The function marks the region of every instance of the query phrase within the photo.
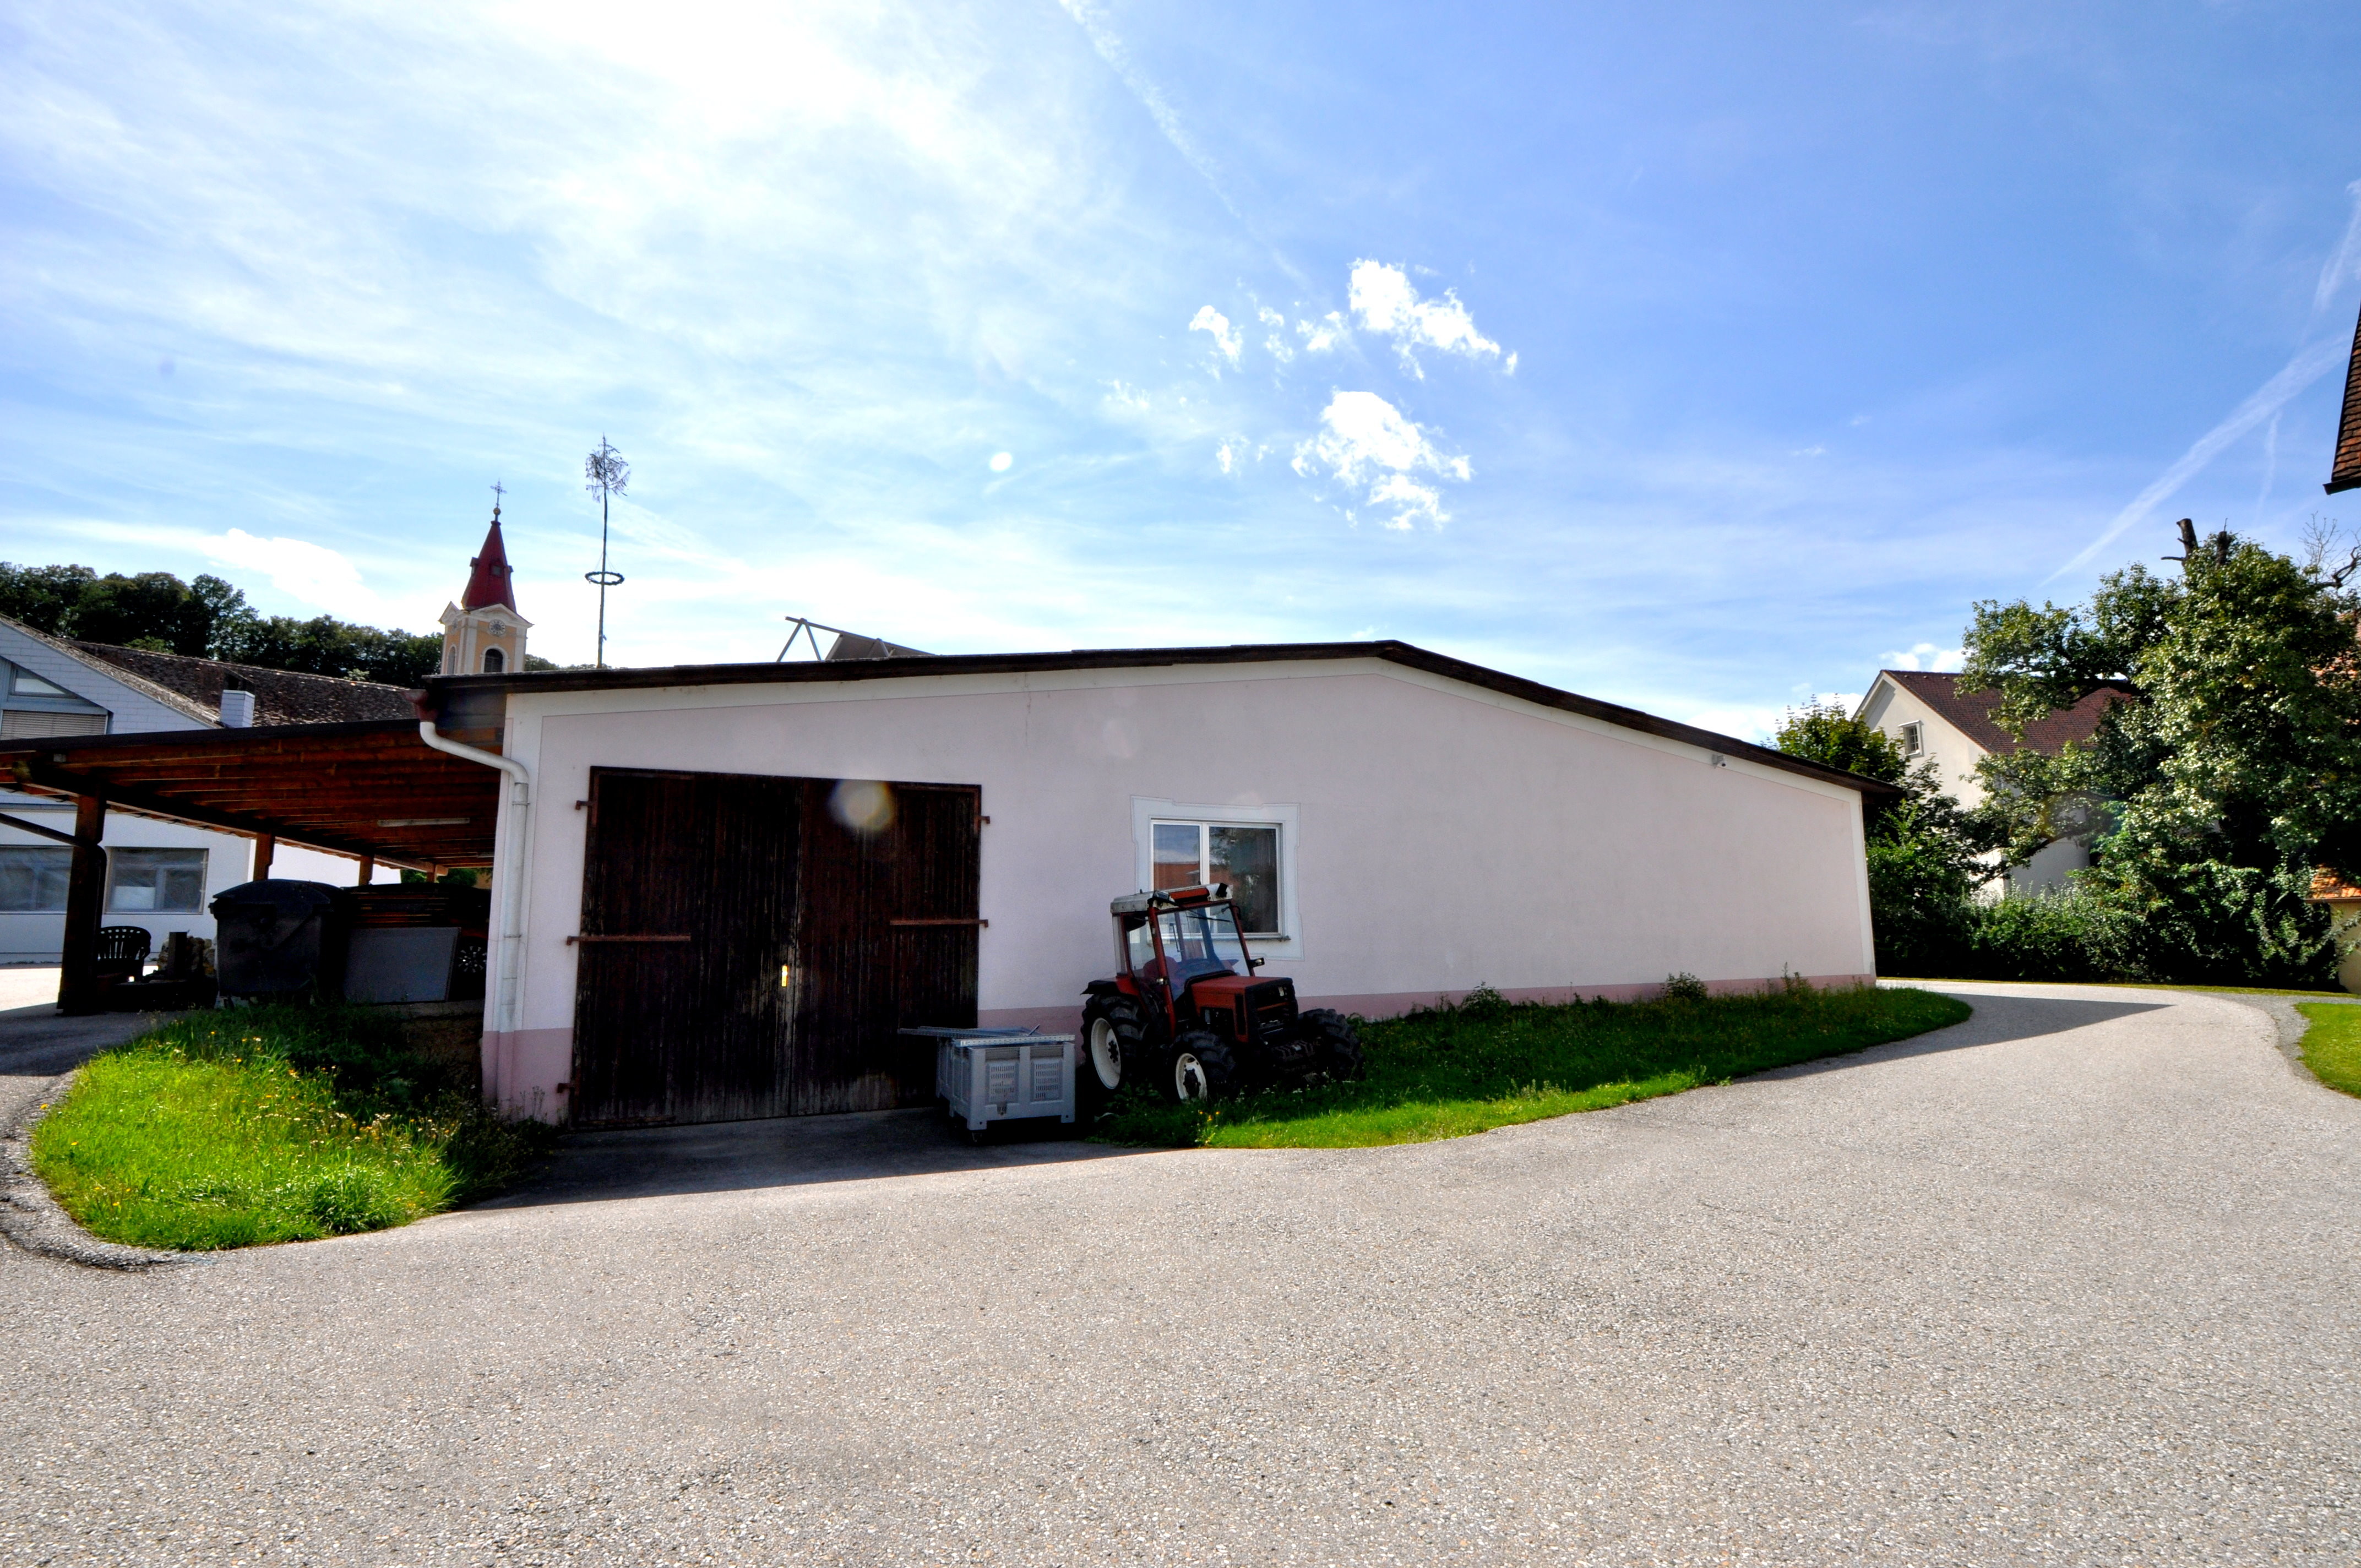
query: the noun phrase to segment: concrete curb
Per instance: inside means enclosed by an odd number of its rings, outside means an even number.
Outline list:
[[[51,1104],[68,1090],[75,1074],[67,1073],[48,1083],[27,1109],[0,1129],[0,1239],[35,1255],[91,1267],[135,1273],[194,1260],[190,1255],[148,1250],[103,1241],[87,1233],[60,1206],[30,1165],[29,1146],[32,1130]]]

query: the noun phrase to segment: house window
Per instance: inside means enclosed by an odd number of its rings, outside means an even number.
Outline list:
[[[104,711],[91,713],[43,711],[11,707],[0,714],[0,740],[32,740],[102,734],[107,731],[108,717]]]
[[[488,648],[484,652],[482,668],[484,673],[502,673],[504,669],[504,653],[500,648]]]
[[[204,850],[159,849],[123,849],[109,850],[109,911],[138,913],[155,912],[192,913],[203,908],[207,853]]]
[[[69,849],[14,846],[0,846],[0,912],[23,913],[61,912],[65,909],[72,851]]]
[[[1281,935],[1279,872],[1279,826],[1273,824],[1236,824],[1160,820],[1151,823],[1153,888],[1158,890],[1199,884],[1228,883],[1242,925],[1248,935],[1268,937]]]
[[[1923,726],[1918,722],[1905,723],[1899,727],[1897,738],[1904,755],[1915,757],[1923,752]]]

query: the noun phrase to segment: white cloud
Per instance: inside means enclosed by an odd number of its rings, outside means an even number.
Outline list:
[[[1442,453],[1421,427],[1380,396],[1367,391],[1337,391],[1321,415],[1322,433],[1298,446],[1291,464],[1301,475],[1324,474],[1338,483],[1365,491],[1368,504],[1391,510],[1386,527],[1409,531],[1422,519],[1438,527],[1448,520],[1438,487],[1411,477],[1422,473],[1462,483],[1472,477],[1472,466],[1466,456]]]
[[[1257,310],[1257,319],[1271,330],[1266,335],[1265,348],[1278,363],[1284,365],[1292,359],[1295,350],[1288,342],[1284,334],[1287,323],[1284,314],[1265,305]]]
[[[1252,449],[1250,444],[1244,437],[1231,436],[1224,439],[1218,445],[1216,451],[1216,462],[1223,474],[1232,473],[1237,464],[1245,458]]]
[[[1932,642],[1920,641],[1907,650],[1889,652],[1883,655],[1882,667],[1905,671],[1922,671],[1955,673],[1962,667],[1965,651],[1961,648],[1941,649]]]
[[[1295,331],[1303,338],[1305,352],[1317,354],[1331,351],[1349,334],[1349,329],[1340,313],[1331,312],[1318,321],[1298,321]]]
[[[1760,744],[1767,741],[1784,720],[1784,710],[1765,707],[1698,708],[1688,713],[1684,721],[1701,729]]]
[[[1212,336],[1217,347],[1234,367],[1239,363],[1242,345],[1242,334],[1233,327],[1229,320],[1213,306],[1209,304],[1202,307],[1188,325],[1190,331],[1204,331]]]
[[[340,552],[302,540],[286,537],[260,538],[233,527],[225,534],[205,538],[202,546],[214,561],[265,575],[275,588],[303,604],[349,619],[368,620],[378,614],[378,597],[366,586],[357,566]]]
[[[1501,345],[1478,333],[1466,306],[1448,290],[1441,301],[1422,300],[1402,269],[1367,259],[1355,261],[1349,275],[1349,305],[1358,324],[1366,330],[1391,336],[1407,369],[1423,376],[1414,350],[1424,347],[1475,359],[1499,358]]]

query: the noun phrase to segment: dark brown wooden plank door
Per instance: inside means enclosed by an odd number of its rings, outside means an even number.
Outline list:
[[[980,791],[972,786],[810,781],[807,785],[797,926],[798,990],[795,1035],[796,1110],[802,1114],[927,1104],[933,1097],[933,1048],[898,1036],[899,1027],[921,1024],[972,1026],[975,1019],[980,867]]]
[[[795,1104],[792,986],[801,819],[808,780],[598,768],[591,776],[576,1017],[575,1121],[588,1124],[717,1121],[787,1114]]]

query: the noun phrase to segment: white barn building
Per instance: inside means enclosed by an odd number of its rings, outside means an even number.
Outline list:
[[[1840,986],[1873,978],[1861,798],[1884,787],[1759,747],[1392,642],[846,660],[842,662],[440,676],[423,696],[434,744],[480,747],[507,773],[496,835],[494,955],[483,1052],[487,1094],[507,1108],[577,1123],[710,1119],[917,1104],[932,1094],[925,1057],[895,1031],[915,1022],[1074,1026],[1085,982],[1113,970],[1112,896],[1211,877],[1236,887],[1271,973],[1293,976],[1302,1003],[1383,1017],[1488,984],[1512,999],[1636,998],[1686,971],[1724,991],[1760,988],[1790,974]]]

